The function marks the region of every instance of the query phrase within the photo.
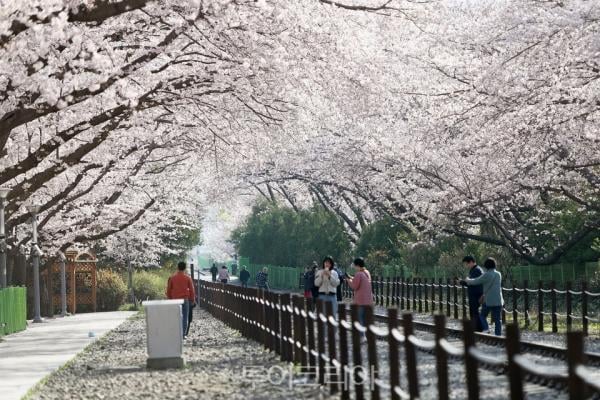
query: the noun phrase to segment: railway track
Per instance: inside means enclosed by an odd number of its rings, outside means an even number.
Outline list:
[[[531,353],[564,361],[567,357],[567,348],[522,340],[520,342],[521,351],[525,353]],[[492,346],[506,348],[506,338],[501,336],[497,336],[480,333],[475,333],[476,342]],[[430,333],[434,333],[435,329],[435,324],[419,321],[413,321],[413,325],[416,330]],[[600,367],[600,353],[586,352],[586,363],[590,366]],[[457,328],[445,327],[447,336],[463,340],[464,336],[463,331]],[[377,322],[388,323],[388,317],[384,314],[377,312],[373,315]]]
[[[563,347],[528,341],[520,340],[520,348],[523,353],[530,353],[555,359],[563,361],[567,359],[567,349]],[[484,344],[495,347],[506,348],[506,337],[479,333],[475,333],[477,343]],[[435,324],[426,322],[413,320],[413,325],[416,330],[433,334],[435,330]],[[600,367],[600,353],[585,352],[587,365],[595,367]],[[458,328],[446,327],[446,336],[462,340],[464,337],[463,330]],[[374,314],[374,321],[387,324],[388,320],[387,315],[376,310]],[[296,294],[295,292],[274,290],[274,292],[281,294],[287,293]]]

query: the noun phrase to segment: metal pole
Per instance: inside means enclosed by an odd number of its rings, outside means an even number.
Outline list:
[[[194,288],[195,294],[195,300],[197,304],[198,302],[198,298],[197,300],[198,294],[198,289],[197,282],[195,277],[194,264],[192,263],[190,263],[190,271],[192,279],[192,283]]]
[[[40,313],[40,293],[39,270],[39,258],[40,256],[37,244],[37,213],[33,212],[32,215],[32,223],[33,235],[31,247],[31,251],[33,264],[34,304],[34,317],[33,322],[38,323],[43,322]]]
[[[5,206],[5,199],[0,196],[0,289],[7,287],[6,264],[6,256],[7,248],[5,230],[5,218],[4,214]]]
[[[66,257],[62,252],[59,252],[60,262],[60,268],[61,290],[61,316],[63,317],[67,315],[66,292],[66,267],[65,263]]]

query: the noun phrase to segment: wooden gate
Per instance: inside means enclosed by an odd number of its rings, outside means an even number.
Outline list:
[[[65,264],[66,270],[67,311],[73,314],[77,312],[96,312],[96,266],[97,260],[94,254],[90,252],[67,251],[65,254],[67,259]],[[55,262],[52,266],[52,272],[49,280],[50,287],[52,288],[51,307],[54,313],[60,313],[61,301],[61,293],[60,262]]]

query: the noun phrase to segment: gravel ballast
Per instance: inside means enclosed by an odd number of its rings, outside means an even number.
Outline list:
[[[29,399],[117,399],[121,400],[206,399],[325,399],[330,398],[316,384],[302,384],[303,379],[298,379],[290,386],[287,379],[282,384],[277,374],[284,370],[289,370],[290,366],[279,361],[279,357],[263,349],[261,345],[245,338],[203,310],[196,309],[195,316],[189,335],[184,344],[184,356],[187,366],[179,370],[155,371],[146,369],[146,345],[145,322],[144,318],[135,318],[126,322],[90,346],[65,367],[49,377],[46,383],[39,387]],[[275,366],[270,370],[272,383],[268,381],[269,368]]]

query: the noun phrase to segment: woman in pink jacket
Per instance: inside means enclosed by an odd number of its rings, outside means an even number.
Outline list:
[[[364,327],[365,323],[365,312],[366,306],[373,306],[373,299],[371,281],[371,276],[369,272],[365,267],[365,262],[363,258],[356,258],[353,263],[356,270],[356,273],[354,277],[348,276],[346,280],[349,286],[354,292],[353,304],[359,305],[358,316],[360,322]]]

